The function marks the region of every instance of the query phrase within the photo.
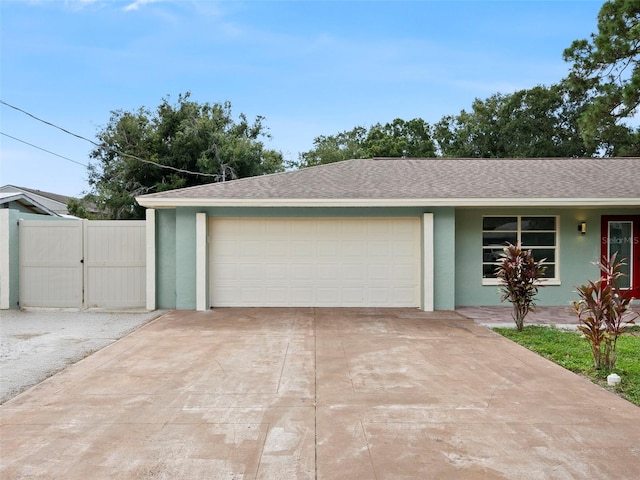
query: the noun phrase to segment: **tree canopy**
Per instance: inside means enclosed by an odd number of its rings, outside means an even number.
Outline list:
[[[584,108],[581,102],[572,101],[569,95],[561,86],[556,85],[549,87],[538,86],[531,89],[520,90],[512,94],[495,94],[484,101],[477,99],[473,102],[472,110],[468,112],[464,110],[457,116],[446,116],[434,126],[433,136],[440,154],[447,157],[511,157],[515,158],[538,157],[569,157],[590,156],[592,152],[585,145],[580,135],[578,127],[578,119]]]
[[[189,92],[180,95],[175,106],[166,97],[154,112],[143,107],[135,111],[112,111],[109,123],[97,134],[99,146],[89,154],[96,161],[89,166],[89,183],[91,191],[84,200],[94,203],[103,218],[119,219],[144,218],[144,209],[136,204],[134,196],[280,171],[284,170],[281,152],[266,149],[262,139],[269,138],[262,116],[250,121],[241,113],[236,120],[233,116],[230,103],[200,104],[190,100]],[[79,205],[76,213],[82,213]]]
[[[351,130],[328,136],[320,135],[313,140],[314,148],[300,154],[297,166],[305,167],[336,162],[349,159],[379,157],[435,157],[435,145],[431,137],[431,127],[423,119],[417,118],[408,121],[397,119],[383,125],[378,123],[368,128],[358,126]]]
[[[565,82],[578,94],[583,95],[588,100],[588,104],[580,119],[580,126],[583,137],[587,143],[604,150],[604,154],[623,155],[640,155],[640,130],[634,131],[623,122],[637,114],[640,103],[640,66],[637,62],[640,58],[640,2],[636,0],[611,0],[605,2],[598,13],[597,32],[590,35],[590,39],[575,40],[563,53],[565,61],[573,63],[571,71]]]

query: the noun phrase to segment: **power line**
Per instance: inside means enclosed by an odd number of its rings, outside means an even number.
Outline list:
[[[68,134],[78,138],[89,142],[99,147],[100,145],[93,141],[87,138],[69,131],[52,123],[42,119],[20,108],[7,103],[0,99],[0,103],[20,112],[36,120],[53,127],[62,131]]]
[[[0,134],[7,137],[40,150],[68,161],[88,168],[88,165],[82,163],[61,155],[51,151],[38,146],[23,140],[0,131]]]
[[[22,113],[38,121],[62,131],[77,138],[88,142],[100,149],[107,150],[121,156],[126,157],[151,165],[161,168],[167,169],[181,173],[199,176],[204,176],[209,177],[220,178],[220,174],[215,174],[195,172],[162,164],[141,158],[137,156],[125,153],[118,150],[105,144],[100,144],[81,135],[72,132],[66,129],[38,117],[20,108],[10,104],[0,99],[0,103],[6,106]]]

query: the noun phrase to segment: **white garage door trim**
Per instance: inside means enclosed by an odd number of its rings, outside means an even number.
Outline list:
[[[423,300],[422,285],[427,274],[422,261],[422,240],[421,221],[420,217],[366,218],[235,218],[211,218],[208,223],[209,245],[209,298],[212,306],[357,306],[420,307]]]

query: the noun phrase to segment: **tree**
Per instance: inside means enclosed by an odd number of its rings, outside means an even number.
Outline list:
[[[640,56],[640,3],[636,0],[611,0],[604,3],[598,14],[598,34],[591,34],[590,40],[584,39],[574,41],[569,48],[565,49],[563,56],[565,61],[573,63],[571,71],[566,80],[568,86],[588,100],[588,105],[580,118],[580,125],[583,137],[587,144],[603,151],[604,155],[640,155],[640,129],[633,131],[629,126],[624,124],[624,120],[631,118],[637,113],[640,102],[640,67],[638,63]]]
[[[299,156],[299,161],[293,166],[302,167],[307,167],[324,164],[332,163],[349,159],[360,158],[366,158],[366,153],[363,144],[367,134],[367,130],[364,127],[358,126],[349,131],[341,132],[335,135],[324,136],[324,135],[319,136],[314,139],[314,148],[306,152],[302,152]]]
[[[579,134],[578,119],[584,107],[580,99],[576,99],[561,85],[554,85],[550,87],[539,86],[529,89],[519,90],[512,94],[495,94],[483,101],[478,99],[474,101],[470,112],[463,110],[458,116],[446,116],[434,126],[433,135],[440,153],[446,157],[498,158],[569,157],[590,156],[593,151],[587,148]]]
[[[143,194],[283,171],[281,152],[266,149],[261,139],[269,137],[263,124],[264,118],[259,116],[251,123],[244,114],[240,114],[237,120],[233,118],[230,103],[200,104],[189,100],[190,93],[179,95],[177,103],[173,106],[166,97],[154,112],[143,107],[135,111],[112,111],[108,125],[97,134],[99,146],[90,153],[97,162],[89,165],[89,183],[92,189],[85,199],[94,202],[102,218],[122,219],[143,218],[145,210],[136,204],[135,196]]]
[[[371,127],[364,142],[364,147],[368,157],[435,157],[435,144],[432,138],[430,125],[421,118],[416,118],[408,121],[397,119],[384,125],[378,124]]]
[[[351,130],[328,136],[319,136],[314,139],[314,149],[300,154],[297,166],[305,167],[336,162],[349,159],[360,158],[385,157],[435,157],[435,145],[431,137],[431,128],[428,123],[419,118],[407,121],[398,118],[383,125],[379,123],[372,126],[368,129],[358,126]]]

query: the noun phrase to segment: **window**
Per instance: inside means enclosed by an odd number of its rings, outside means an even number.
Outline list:
[[[546,259],[545,264],[547,268],[545,276],[546,283],[559,283],[557,263],[558,259],[557,216],[484,216],[482,228],[482,266],[483,284],[490,285],[498,283],[495,273],[496,267],[506,242],[513,244],[520,242],[523,248],[532,250],[533,255],[535,260]]]

